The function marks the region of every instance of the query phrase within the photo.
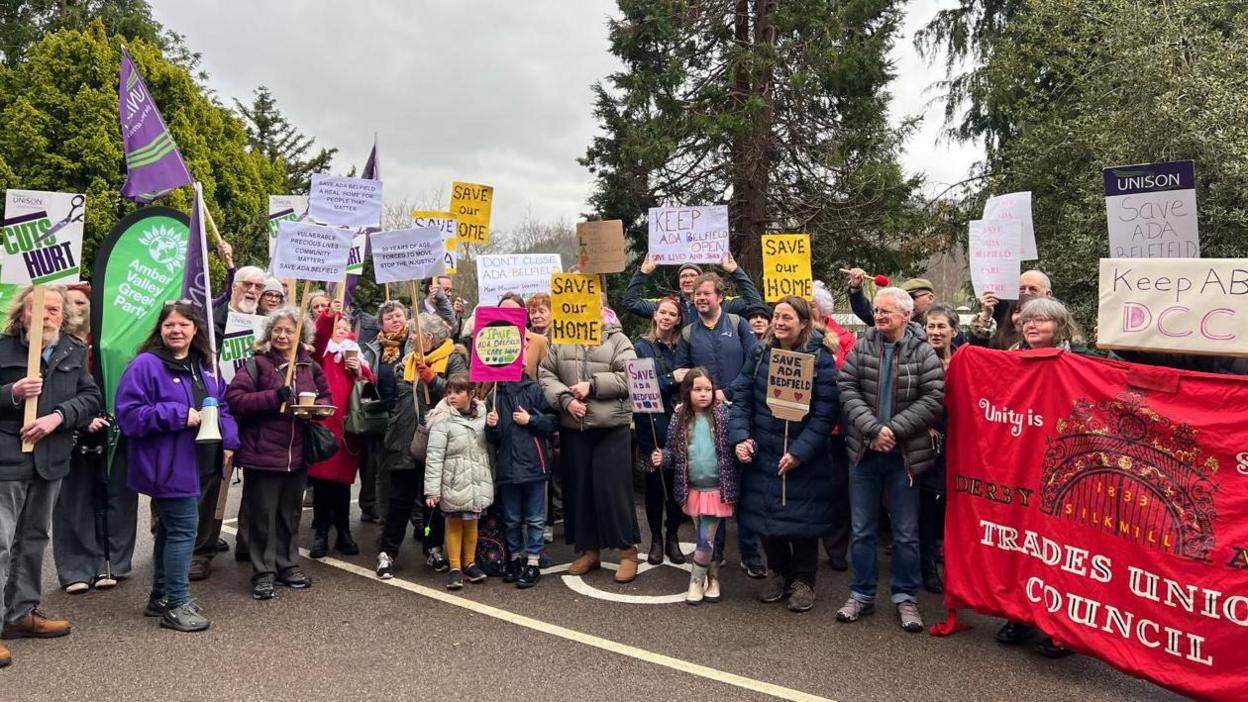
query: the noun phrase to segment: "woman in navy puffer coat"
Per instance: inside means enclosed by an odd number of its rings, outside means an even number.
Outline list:
[[[733,387],[728,439],[742,464],[739,518],[748,529],[762,535],[769,568],[773,573],[759,599],[770,603],[789,597],[788,609],[803,612],[813,607],[819,538],[833,530],[832,472],[829,441],[839,413],[836,384],[835,355],[826,351],[822,335],[813,329],[809,304],[802,298],[787,297],[776,304],[771,331],[747,360]],[[786,450],[786,421],[775,418],[767,404],[768,370],[773,347],[815,355],[815,376],[809,410],[802,421],[788,421]]]

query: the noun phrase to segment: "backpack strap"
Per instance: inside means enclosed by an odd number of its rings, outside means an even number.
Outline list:
[[[730,325],[734,332],[738,330],[742,318],[738,314],[730,313],[725,313],[728,319]],[[683,325],[681,332],[681,337],[686,343],[690,343],[692,331],[693,323]]]
[[[253,382],[253,384],[258,381],[258,367],[254,355],[246,357],[244,367]]]

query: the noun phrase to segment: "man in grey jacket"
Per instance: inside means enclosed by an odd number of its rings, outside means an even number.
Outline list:
[[[88,372],[85,344],[63,330],[66,292],[61,286],[46,286],[43,319],[42,355],[39,369],[27,367],[33,301],[31,288],[23,289],[9,310],[9,320],[0,341],[0,612],[4,613],[0,638],[50,638],[69,634],[70,622],[49,617],[40,611],[43,555],[47,545],[52,512],[62,478],[68,473],[75,430],[86,426],[101,408],[102,396]],[[37,419],[27,423],[23,417],[27,398],[37,398]],[[0,645],[0,668],[10,663],[9,651]],[[23,440],[35,445],[29,454],[22,451]]]
[[[878,575],[876,540],[883,496],[887,495],[893,542],[891,596],[905,631],[918,632],[924,628],[915,597],[920,586],[918,531],[919,493],[912,477],[932,467],[935,455],[931,430],[937,427],[943,410],[943,365],[919,328],[909,322],[915,308],[910,294],[899,288],[884,288],[875,295],[873,306],[874,324],[849,354],[837,378],[843,413],[848,423],[846,439],[850,460],[850,492],[852,528],[851,559],[853,570],[850,598],[837,613],[838,622],[852,622],[873,611]]]

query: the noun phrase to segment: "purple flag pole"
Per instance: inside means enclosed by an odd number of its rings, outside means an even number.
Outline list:
[[[217,353],[211,303],[212,299],[210,274],[207,263],[208,259],[207,237],[205,227],[205,215],[201,184],[196,181],[194,203],[190,217],[190,226],[182,291],[183,297],[190,300],[204,311],[209,341],[209,346],[212,352],[214,368]]]
[[[166,195],[174,189],[191,183],[192,179],[177,146],[128,51],[122,46],[119,84],[119,116],[127,169],[127,178],[122,189],[123,196],[141,204],[148,204]]]

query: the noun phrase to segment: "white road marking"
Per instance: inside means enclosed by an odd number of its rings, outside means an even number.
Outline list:
[[[579,594],[597,599],[626,604],[670,605],[684,602],[686,594],[685,590],[671,595],[631,595],[608,591],[600,590],[584,580],[582,576],[564,575],[560,578],[568,588]],[[692,565],[689,561],[679,565],[672,563],[665,558],[661,565],[652,565],[643,559],[639,561],[637,577],[641,577],[645,572],[666,566],[691,573]],[[571,564],[565,563],[552,566],[541,571],[545,576],[567,571]],[[618,569],[618,564],[602,561],[601,568],[613,571]],[[681,542],[682,549],[688,547],[690,551],[697,545]]]
[[[399,588],[430,599],[467,610],[505,622],[651,664],[777,698],[797,702],[836,702],[831,699],[724,671],[561,626],[461,597],[397,577],[387,580],[378,580],[373,570],[326,556],[313,562],[360,576],[380,584]],[[223,526],[222,532],[235,535],[237,530],[233,527]],[[308,558],[308,550],[300,548],[302,557]]]

